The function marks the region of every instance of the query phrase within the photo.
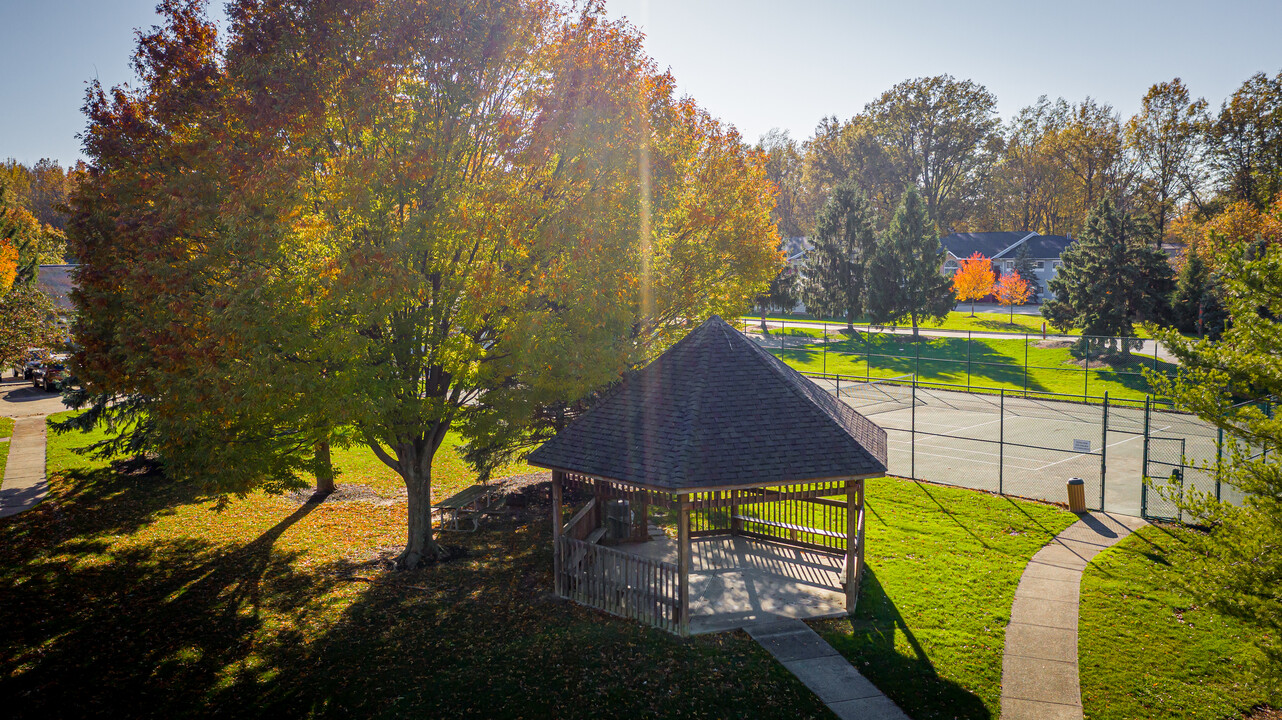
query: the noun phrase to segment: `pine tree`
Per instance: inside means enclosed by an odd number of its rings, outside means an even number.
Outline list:
[[[1064,253],[1058,275],[1047,284],[1055,298],[1043,305],[1042,314],[1055,327],[1065,331],[1073,327],[1081,327],[1085,343],[1089,342],[1127,353],[1139,345],[1138,341],[1114,342],[1113,337],[1134,337],[1134,323],[1140,321],[1162,322],[1170,315],[1168,301],[1173,285],[1173,275],[1165,254],[1148,243],[1149,225],[1126,214],[1107,199],[1098,204],[1088,217],[1080,239]]]
[[[1226,317],[1221,296],[1222,291],[1216,277],[1211,274],[1199,252],[1190,249],[1186,255],[1186,260],[1177,278],[1175,291],[1172,297],[1172,316],[1176,328],[1185,333],[1217,339],[1223,331]]]
[[[1040,283],[1036,275],[1032,258],[1026,242],[1020,245],[1015,256],[1013,271],[1026,281],[1030,294],[1028,300],[1034,303],[1040,302],[1041,296]]]
[[[1221,479],[1240,493],[1242,500],[1222,501],[1191,483],[1159,489],[1208,532],[1189,536],[1203,565],[1181,576],[1200,603],[1258,625],[1268,674],[1282,681],[1282,552],[1282,464],[1277,461],[1276,448],[1282,447],[1282,421],[1268,404],[1242,403],[1243,399],[1267,398],[1274,404],[1282,393],[1282,325],[1277,320],[1282,313],[1282,245],[1238,245],[1224,253],[1221,281],[1229,321],[1220,341],[1188,339],[1173,330],[1153,329],[1153,333],[1179,361],[1180,372],[1174,380],[1160,373],[1145,372],[1156,391],[1171,398],[1177,406],[1224,430],[1226,449]]]
[[[801,286],[801,298],[810,314],[817,317],[839,317],[845,319],[848,327],[852,327],[855,320],[865,314],[866,278],[867,265],[876,247],[875,214],[862,190],[853,183],[847,182],[837,186],[817,217],[815,245],[808,254]]]
[[[942,321],[955,306],[956,300],[951,278],[941,273],[944,251],[936,235],[920,195],[915,187],[910,186],[903,196],[887,231],[878,243],[869,269],[868,280],[868,313],[871,321],[878,324],[895,324],[909,318],[916,337],[921,319],[930,318]]]

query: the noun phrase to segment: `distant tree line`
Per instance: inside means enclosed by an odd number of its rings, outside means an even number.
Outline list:
[[[782,237],[823,237],[832,220],[824,209],[834,200],[840,205],[856,191],[867,200],[872,233],[886,231],[906,189],[917,187],[935,236],[967,231],[1034,231],[1042,234],[1099,235],[1105,216],[1113,230],[1126,225],[1124,245],[1176,246],[1178,281],[1162,277],[1144,289],[1146,311],[1126,310],[1127,322],[1093,313],[1097,328],[1130,332],[1131,321],[1162,319],[1189,333],[1217,333],[1225,318],[1217,278],[1227,246],[1240,241],[1278,242],[1282,231],[1282,75],[1259,73],[1248,79],[1215,110],[1177,78],[1151,86],[1134,116],[1125,119],[1112,106],[1089,97],[1077,102],[1043,97],[1004,122],[996,114],[996,98],[982,84],[945,75],[907,80],[892,87],[850,119],[822,118],[811,137],[801,142],[776,129],[763,136],[757,146],[764,155],[767,176],[779,187],[774,219]],[[1114,283],[1134,281],[1131,270],[1109,268]],[[1052,318],[1066,321],[1083,314],[1061,308]]]

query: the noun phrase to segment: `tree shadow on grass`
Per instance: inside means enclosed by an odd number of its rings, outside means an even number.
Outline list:
[[[940,677],[928,655],[871,568],[866,568],[860,585],[860,596],[855,616],[832,623],[841,631],[823,633],[826,640],[853,664],[856,669],[872,682],[915,720],[934,718],[961,718],[979,720],[990,718],[991,714],[980,698],[953,681]],[[908,655],[896,649],[896,634],[901,635],[907,643]]]
[[[75,540],[17,565],[6,563],[0,575],[4,601],[0,606],[0,620],[7,627],[0,644],[0,691],[7,700],[8,717],[185,716],[204,714],[201,701],[224,681],[229,668],[252,662],[256,650],[254,638],[262,626],[261,612],[269,607],[274,616],[300,621],[336,581],[331,574],[296,571],[297,553],[283,553],[272,547],[281,534],[316,508],[309,502],[251,542],[232,549],[189,538],[118,547],[96,557],[87,556]]]
[[[552,560],[546,521],[452,537],[468,549],[467,559],[408,573],[381,573],[377,563],[330,562],[307,567],[301,554],[278,549],[277,539],[316,507],[306,503],[249,543],[228,547],[192,538],[116,543],[98,554],[74,555],[75,535],[17,563],[0,563],[0,623],[0,691],[6,699],[6,718],[80,717],[599,717],[602,707],[641,717],[824,717],[826,710],[814,696],[746,636],[724,635],[686,640],[548,597]]]
[[[11,564],[23,563],[56,547],[65,552],[98,552],[106,548],[106,536],[132,534],[158,516],[182,505],[201,502],[208,498],[189,486],[176,483],[156,474],[121,473],[110,467],[91,469],[77,469],[55,472],[50,479],[50,493],[44,501],[22,514],[0,521],[0,562]]]

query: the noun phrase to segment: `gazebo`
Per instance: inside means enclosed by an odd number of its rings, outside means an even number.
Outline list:
[[[692,633],[690,587],[692,554],[708,573],[737,562],[738,572],[778,571],[781,566],[804,564],[797,583],[784,582],[793,591],[838,584],[845,613],[854,610],[864,556],[864,479],[885,475],[886,432],[714,316],[641,370],[632,373],[588,411],[531,454],[529,463],[552,471],[554,574],[557,595],[683,635]],[[722,582],[704,577],[697,632],[736,627],[736,616],[716,621]],[[670,538],[650,543],[650,508],[660,509],[677,525],[672,563],[661,548]],[[566,495],[588,499],[567,522],[562,514]],[[803,596],[784,594],[773,607],[793,606]],[[747,588],[757,602],[761,588]]]

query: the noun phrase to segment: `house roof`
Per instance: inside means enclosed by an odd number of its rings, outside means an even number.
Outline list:
[[[1075,240],[1062,235],[1036,235],[1026,240],[1024,244],[1028,246],[1030,257],[1036,259],[1058,259],[1062,254]],[[1012,250],[1002,257],[1012,257],[1018,252],[1018,248]]]
[[[74,309],[70,294],[74,286],[74,278],[72,272],[78,266],[67,264],[61,265],[39,265],[36,277],[36,287],[53,301],[54,305],[61,311],[70,311]]]
[[[633,485],[677,493],[716,488],[777,486],[827,478],[882,475],[886,468],[886,432],[767,352],[715,315],[641,370],[632,373],[595,406],[530,455],[529,464],[591,475]]]
[[[976,233],[954,233],[939,240],[944,248],[953,255],[960,258],[967,258],[977,252],[988,258],[995,258],[1000,253],[1029,235],[1029,232],[980,232]]]
[[[959,258],[966,258],[977,252],[991,259],[1014,257],[1020,245],[1027,245],[1032,259],[1058,259],[1064,250],[1075,241],[1070,238],[1059,235],[1043,235],[1022,231],[1013,232],[954,233],[939,240],[948,252]]]

